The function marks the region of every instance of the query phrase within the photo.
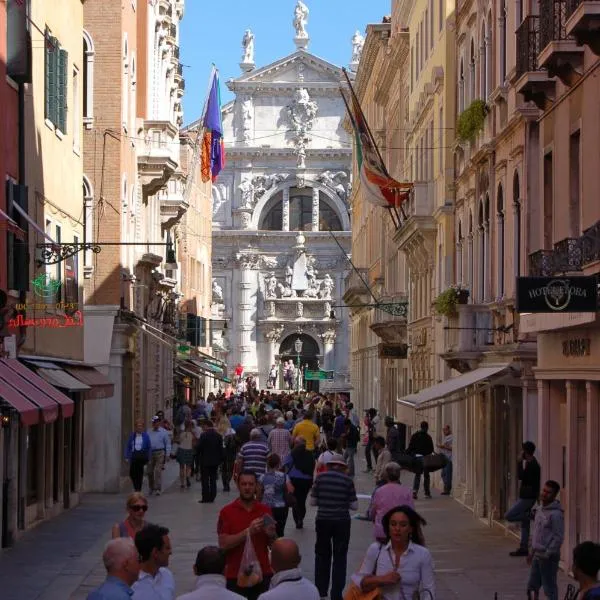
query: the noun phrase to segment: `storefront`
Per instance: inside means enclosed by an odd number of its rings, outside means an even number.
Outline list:
[[[539,437],[538,452],[542,470],[542,479],[555,479],[561,486],[560,500],[565,511],[565,542],[562,549],[562,560],[569,561],[574,546],[583,541],[596,540],[600,537],[600,489],[599,466],[600,448],[599,444],[600,418],[600,328],[595,315],[591,314],[587,320],[593,321],[584,326],[538,333],[538,365],[534,371],[538,386],[539,406],[538,419]]]

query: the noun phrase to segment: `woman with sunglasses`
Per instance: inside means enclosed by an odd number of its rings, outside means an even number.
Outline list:
[[[364,594],[380,589],[380,600],[411,600],[418,591],[422,600],[435,600],[435,587],[431,554],[424,546],[422,528],[427,522],[407,504],[390,509],[383,518],[382,523],[386,538],[386,543],[374,542],[369,548],[358,573],[352,576],[352,581]]]
[[[134,492],[128,498],[126,503],[127,517],[121,522],[114,525],[112,529],[112,538],[128,538],[135,539],[135,535],[146,526],[145,516],[148,509],[148,502],[144,495],[139,492]]]

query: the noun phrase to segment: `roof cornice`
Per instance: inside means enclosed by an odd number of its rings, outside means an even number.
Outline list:
[[[391,32],[391,23],[381,23],[379,24],[369,24],[367,27],[367,34],[355,80],[354,88],[358,98],[362,100],[367,86],[373,75],[373,70],[380,48],[386,45]]]

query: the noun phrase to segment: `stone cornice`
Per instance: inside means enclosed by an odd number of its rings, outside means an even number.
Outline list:
[[[403,67],[406,59],[409,53],[410,36],[408,31],[404,31],[393,35],[388,45],[390,52],[386,55],[383,66],[379,73],[377,84],[377,95],[386,96],[395,80],[398,70]]]
[[[292,93],[299,88],[306,88],[309,92],[311,97],[332,97],[339,96],[339,83],[335,82],[315,82],[307,81],[285,82],[245,81],[243,82],[231,82],[228,86],[232,92],[237,93],[254,96],[254,97],[285,93],[287,95]]]
[[[255,157],[267,157],[288,158],[295,161],[298,152],[293,148],[263,147],[232,146],[230,141],[226,141],[226,150],[228,158],[233,159],[238,158],[243,159],[247,159]],[[306,160],[323,159],[347,159],[352,156],[352,148],[316,148],[316,149],[306,149]]]
[[[380,24],[371,24],[367,26],[367,34],[358,69],[356,75],[354,88],[358,98],[362,100],[364,93],[369,82],[373,76],[373,68],[381,47],[386,45],[391,31],[391,23],[382,23]]]
[[[248,241],[253,240],[258,240],[257,244],[265,241],[265,234],[269,240],[275,239],[286,240],[295,240],[298,234],[298,231],[278,231],[223,229],[212,229],[212,237],[222,240],[232,239],[232,241],[243,239]],[[302,232],[307,242],[314,241],[329,241],[332,239],[329,232],[321,231],[316,232]],[[336,231],[335,236],[339,239],[346,239],[352,241],[352,231]]]

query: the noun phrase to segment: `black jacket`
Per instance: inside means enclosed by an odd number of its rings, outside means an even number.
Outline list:
[[[403,452],[403,448],[401,448],[400,432],[398,430],[395,426],[388,427],[387,434],[386,444],[391,456],[393,461],[398,462],[399,457]]]
[[[532,460],[525,463],[525,467],[523,467],[523,462],[519,461],[517,468],[518,478],[520,482],[519,493],[519,499],[532,499],[537,500],[540,494],[541,470],[539,463],[534,457]]]
[[[422,430],[419,430],[412,435],[408,446],[407,453],[413,455],[413,456],[418,454],[424,456],[431,455],[434,451],[434,445],[431,436],[426,432]]]
[[[210,428],[202,433],[197,444],[197,451],[200,456],[200,466],[213,467],[218,466],[223,462],[224,456],[223,439],[216,429]]]

